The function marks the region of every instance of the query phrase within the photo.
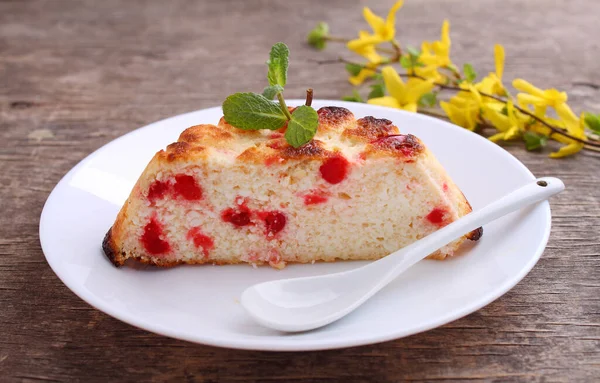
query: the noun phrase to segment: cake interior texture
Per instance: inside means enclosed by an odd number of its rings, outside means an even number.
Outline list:
[[[278,131],[243,131],[230,126],[222,118],[218,125],[198,125],[184,131],[178,141],[155,155],[139,179],[102,244],[106,254],[117,267],[130,258],[162,267],[183,263],[204,263],[227,264],[244,262],[257,265],[268,264],[279,269],[287,263],[306,263],[322,261],[379,259],[425,236],[470,212],[471,208],[463,195],[433,155],[417,137],[402,134],[389,120],[366,117],[358,120],[345,108],[328,107],[319,109],[319,128],[314,140],[299,148],[290,147],[284,137],[285,128]],[[482,230],[477,230],[447,245],[430,256],[439,259],[453,255],[465,238],[478,239]]]

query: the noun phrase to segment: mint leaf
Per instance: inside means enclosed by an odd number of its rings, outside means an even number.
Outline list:
[[[329,27],[327,23],[323,22],[319,22],[315,28],[309,32],[307,38],[308,44],[317,49],[318,50],[323,50],[326,46],[326,38],[329,32]]]
[[[418,103],[420,106],[431,107],[435,106],[437,102],[437,94],[432,92],[430,92],[422,95]]]
[[[350,74],[353,76],[357,76],[364,67],[361,65],[353,63],[350,63],[346,64],[345,68],[348,72]]]
[[[225,120],[234,127],[246,130],[253,130],[266,129],[275,130],[280,128],[286,123],[287,119],[279,104],[269,100],[263,96],[255,93],[236,93],[227,97],[222,106]]]
[[[472,83],[476,79],[477,75],[472,65],[468,63],[465,63],[463,67],[463,71],[465,75],[466,80]]]
[[[546,145],[548,138],[547,136],[541,135],[531,131],[526,131],[523,136],[527,150],[530,151],[542,148]]]
[[[376,98],[385,96],[385,85],[378,83],[379,84],[374,84],[370,86],[371,90],[369,94],[368,95],[368,99]]]
[[[352,95],[342,97],[343,102],[344,101],[355,102],[363,103],[364,101],[360,95],[357,90],[353,90],[353,91]]]
[[[263,91],[262,95],[269,100],[273,100],[277,94],[283,92],[284,88],[279,85],[274,85],[272,86],[268,86],[263,89]]]
[[[287,71],[289,63],[289,48],[283,43],[280,42],[273,45],[270,52],[270,59],[266,62],[268,66],[268,73],[267,77],[270,85],[279,85],[283,87],[286,85],[287,77]]]
[[[600,114],[594,114],[587,112],[585,114],[584,121],[586,126],[596,134],[600,134]]]
[[[298,107],[293,111],[291,120],[289,123],[285,133],[285,138],[288,143],[295,148],[302,146],[311,140],[317,132],[318,124],[318,113],[311,107],[303,105]]]

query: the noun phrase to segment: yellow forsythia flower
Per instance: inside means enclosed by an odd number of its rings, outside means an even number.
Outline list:
[[[519,137],[524,129],[525,122],[528,120],[525,116],[519,114],[515,109],[512,101],[508,101],[506,105],[506,115],[502,113],[503,105],[502,108],[497,108],[501,105],[495,104],[484,104],[482,108],[484,117],[496,127],[500,132],[488,138],[494,142],[501,140],[511,140]]]
[[[376,63],[368,63],[362,68],[358,74],[354,76],[350,76],[348,79],[351,84],[355,86],[361,85],[366,79],[373,77],[376,73],[375,68],[380,64]]]
[[[444,20],[441,30],[441,37],[439,41],[429,42],[423,42],[421,46],[422,52],[418,60],[425,66],[416,71],[424,72],[426,73],[441,67],[448,67],[453,65],[450,58],[450,52],[451,42],[449,32],[450,25],[448,20]]]
[[[484,93],[497,95],[502,96],[506,96],[506,91],[502,81],[505,59],[505,53],[504,49],[502,45],[496,44],[494,48],[495,68],[495,72],[490,73],[479,82],[475,86],[477,90]]]
[[[523,93],[517,94],[517,98],[522,108],[532,104],[535,110],[534,114],[539,118],[550,123],[549,119],[546,115],[546,111],[549,106],[556,111],[561,123],[570,135],[583,140],[586,140],[584,117],[583,113],[579,119],[573,112],[567,104],[568,97],[565,92],[561,92],[553,88],[544,90],[539,89],[523,79],[514,79],[513,86]],[[566,144],[557,151],[550,154],[550,157],[555,158],[563,157],[577,153],[583,148],[583,144],[568,137],[560,137],[558,135],[551,136],[558,141]]]
[[[582,139],[586,139],[585,132],[585,125],[584,121],[585,115],[584,113],[581,114],[579,120],[576,116],[566,104],[564,104],[556,110],[557,113],[564,124],[568,133],[572,136]],[[549,157],[556,158],[563,157],[577,153],[583,148],[584,144],[567,137],[562,137],[561,142],[567,143],[567,145],[562,147],[556,152],[551,153]]]
[[[357,44],[359,43],[353,45],[352,51],[366,58],[371,63],[377,63],[382,61],[382,57],[376,52],[375,45],[377,44],[365,43]],[[369,33],[365,31],[359,31],[359,39],[354,41],[369,41],[370,37]],[[350,47],[351,42],[347,44]]]
[[[386,20],[376,15],[366,6],[363,10],[363,16],[373,31],[373,35],[366,31],[360,31],[358,39],[352,40],[347,43],[347,48],[352,51],[366,58],[371,62],[381,61],[380,57],[376,58],[373,54],[376,45],[394,39],[395,35],[395,13],[403,6],[403,1],[399,0],[393,5],[388,14]]]
[[[374,98],[368,100],[369,104],[379,105],[416,112],[419,99],[426,93],[430,92],[434,88],[433,80],[429,80],[425,81],[417,78],[410,78],[405,84],[394,68],[389,65],[382,69],[382,73],[386,88],[390,96]]]
[[[440,105],[453,123],[473,131],[477,126],[481,119],[480,118],[482,103],[482,97],[472,84],[465,85],[461,85],[465,90],[460,92],[449,100],[449,102],[441,101]]]
[[[522,79],[515,79],[513,82],[513,86],[522,93],[517,94],[517,99],[521,107],[526,107],[529,105],[533,105],[535,109],[535,115],[540,118],[544,118],[547,107],[553,107],[555,108],[561,105],[565,105],[568,99],[567,94],[554,89],[541,90],[530,83]]]

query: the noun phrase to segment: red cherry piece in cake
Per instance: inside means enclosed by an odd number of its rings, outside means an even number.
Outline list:
[[[347,159],[339,155],[334,157],[328,158],[319,168],[321,175],[326,182],[333,184],[337,184],[343,181],[347,176],[349,169],[350,164]]]
[[[445,226],[447,223],[445,218],[446,212],[447,212],[445,208],[437,207],[436,207],[425,217],[429,222],[435,225],[440,226]]]
[[[246,208],[240,207],[239,209],[229,208],[226,209],[222,212],[221,217],[223,221],[231,223],[235,226],[240,227],[248,225],[251,223],[251,215],[250,210]]]
[[[260,218],[265,222],[266,233],[267,237],[272,237],[284,229],[287,220],[284,214],[278,211],[273,211],[269,212],[263,212],[259,214]]]
[[[306,205],[314,205],[323,203],[327,202],[328,198],[327,196],[322,193],[318,191],[317,191],[309,193],[303,196],[305,206]]]
[[[183,174],[175,175],[175,179],[174,190],[175,194],[180,196],[186,200],[200,200],[202,197],[202,189],[198,184],[193,176]]]
[[[202,248],[204,256],[207,257],[209,256],[209,252],[214,248],[214,242],[212,238],[202,233],[200,227],[194,227],[188,231],[186,238],[193,241],[194,245],[198,248]]]
[[[252,224],[251,218],[252,214],[250,210],[247,206],[247,199],[238,196],[235,201],[236,207],[234,208],[227,208],[221,213],[221,217],[223,221],[228,222],[232,224],[237,227],[240,227]]]
[[[166,253],[170,251],[170,246],[168,242],[161,238],[163,236],[163,232],[161,224],[153,217],[148,224],[144,227],[144,231],[141,238],[142,243],[147,252],[153,255],[157,255]]]
[[[156,179],[150,186],[148,190],[148,195],[147,197],[150,202],[154,202],[157,200],[164,198],[167,193],[169,189],[169,185],[167,182],[163,182]]]
[[[448,184],[444,182],[443,185],[443,190],[444,192],[448,192]]]

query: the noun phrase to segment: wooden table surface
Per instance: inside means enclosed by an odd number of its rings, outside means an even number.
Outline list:
[[[543,257],[529,275],[510,292],[478,312],[434,330],[383,344],[322,352],[280,353],[227,350],[174,340],[134,328],[88,306],[61,283],[45,261],[38,239],[39,217],[48,194],[63,175],[89,153],[129,131],[162,118],[220,104],[227,95],[237,91],[260,91],[265,84],[265,57],[272,43],[284,40],[293,51],[287,97],[301,97],[307,84],[315,88],[316,97],[336,99],[352,90],[340,66],[317,66],[311,60],[337,57],[344,49],[336,45],[319,54],[303,43],[306,33],[318,20],[328,21],[336,35],[351,36],[362,26],[361,9],[366,1],[118,1],[4,1],[0,2],[0,273],[0,381],[139,381],[143,380],[206,381],[398,381],[402,380],[447,381],[493,380],[546,381],[593,381],[600,378],[600,156],[588,152],[562,160],[551,160],[544,154],[528,153],[519,145],[506,147],[538,176],[551,175],[563,178],[568,190],[552,200],[552,234]],[[574,109],[600,111],[600,47],[598,19],[600,2],[581,0],[554,2],[542,0],[425,1],[407,0],[398,17],[399,40],[416,46],[421,40],[437,38],[443,17],[450,19],[454,62],[470,62],[483,73],[492,69],[492,44],[503,43],[507,52],[506,78],[523,77],[540,86],[567,90]],[[374,11],[385,14],[392,1],[372,2]]]

